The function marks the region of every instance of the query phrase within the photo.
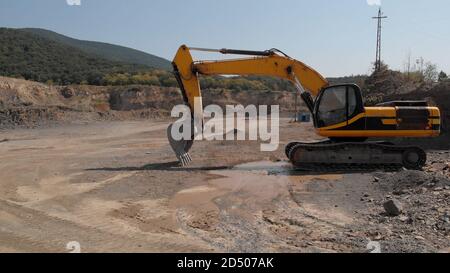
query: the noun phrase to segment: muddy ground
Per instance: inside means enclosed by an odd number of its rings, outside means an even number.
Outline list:
[[[67,243],[78,241],[83,252],[366,252],[369,241],[379,241],[383,252],[448,252],[450,245],[449,167],[450,155],[447,145],[434,146],[430,151],[429,164],[425,171],[389,173],[379,171],[368,173],[313,173],[293,171],[283,155],[284,144],[292,140],[312,140],[316,138],[310,124],[293,124],[284,119],[281,125],[281,145],[278,151],[271,153],[262,153],[258,142],[197,142],[192,150],[193,164],[185,168],[178,167],[165,136],[167,121],[136,121],[100,122],[49,128],[0,130],[0,252],[68,252]],[[382,204],[389,199],[397,199],[402,203],[404,212],[396,217],[386,215]],[[449,142],[445,138],[440,144]]]

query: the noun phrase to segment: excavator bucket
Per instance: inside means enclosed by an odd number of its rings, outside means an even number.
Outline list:
[[[189,164],[192,160],[191,155],[190,157],[189,151],[191,148],[194,142],[194,137],[191,138],[191,140],[186,140],[182,139],[180,140],[176,140],[173,136],[172,130],[174,126],[178,127],[177,122],[181,122],[183,121],[178,121],[174,123],[170,124],[168,128],[167,129],[167,134],[168,140],[172,149],[174,152],[180,163],[183,167],[189,165]]]

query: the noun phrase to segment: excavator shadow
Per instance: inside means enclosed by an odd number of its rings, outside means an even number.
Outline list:
[[[401,170],[401,168],[394,167],[386,169],[381,168],[353,169],[349,168],[341,169],[342,168],[335,169],[331,168],[317,169],[310,169],[306,168],[302,169],[297,169],[287,162],[281,162],[273,164],[268,164],[265,162],[247,165],[227,166],[226,165],[197,167],[198,166],[184,167],[177,161],[173,161],[169,162],[152,163],[141,166],[108,167],[86,169],[86,171],[108,171],[113,172],[136,171],[158,171],[181,172],[215,171],[226,170],[241,172],[250,171],[248,172],[257,171],[267,171],[267,174],[273,176],[301,176],[310,175],[343,174],[368,173],[379,172],[395,172]]]
[[[321,175],[335,175],[356,174],[367,174],[377,172],[395,172],[399,170],[393,170],[373,169],[369,169],[367,170],[326,170],[320,171],[298,170],[293,170],[285,172],[270,172],[269,170],[269,175],[286,176],[302,176]]]
[[[109,171],[113,172],[128,171],[152,171],[150,170],[158,171],[162,171],[185,172],[205,171],[209,171],[224,170],[232,168],[228,166],[223,166],[201,167],[181,167],[179,161],[172,161],[174,162],[154,163],[148,164],[141,166],[134,167],[132,166],[128,167],[102,168],[98,168],[86,169],[86,171]]]

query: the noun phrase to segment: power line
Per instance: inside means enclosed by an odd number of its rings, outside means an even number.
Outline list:
[[[371,17],[378,20],[377,31],[377,39],[376,52],[375,69],[376,71],[380,71],[381,67],[381,48],[382,35],[381,37],[382,31],[382,20],[388,18],[388,17],[383,14],[380,7],[378,12],[378,16],[376,17]]]

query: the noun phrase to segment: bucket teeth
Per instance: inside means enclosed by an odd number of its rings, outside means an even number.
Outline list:
[[[188,166],[189,164],[192,160],[192,159],[189,153],[185,153],[183,154],[178,156],[178,158],[180,162],[183,167]]]
[[[182,166],[187,166],[192,160],[191,156],[189,155],[189,151],[191,148],[193,144],[193,140],[177,140],[172,137],[172,130],[173,124],[172,124],[168,127],[167,131],[167,135],[169,143],[176,156],[180,162]],[[194,137],[191,138],[194,139]]]

